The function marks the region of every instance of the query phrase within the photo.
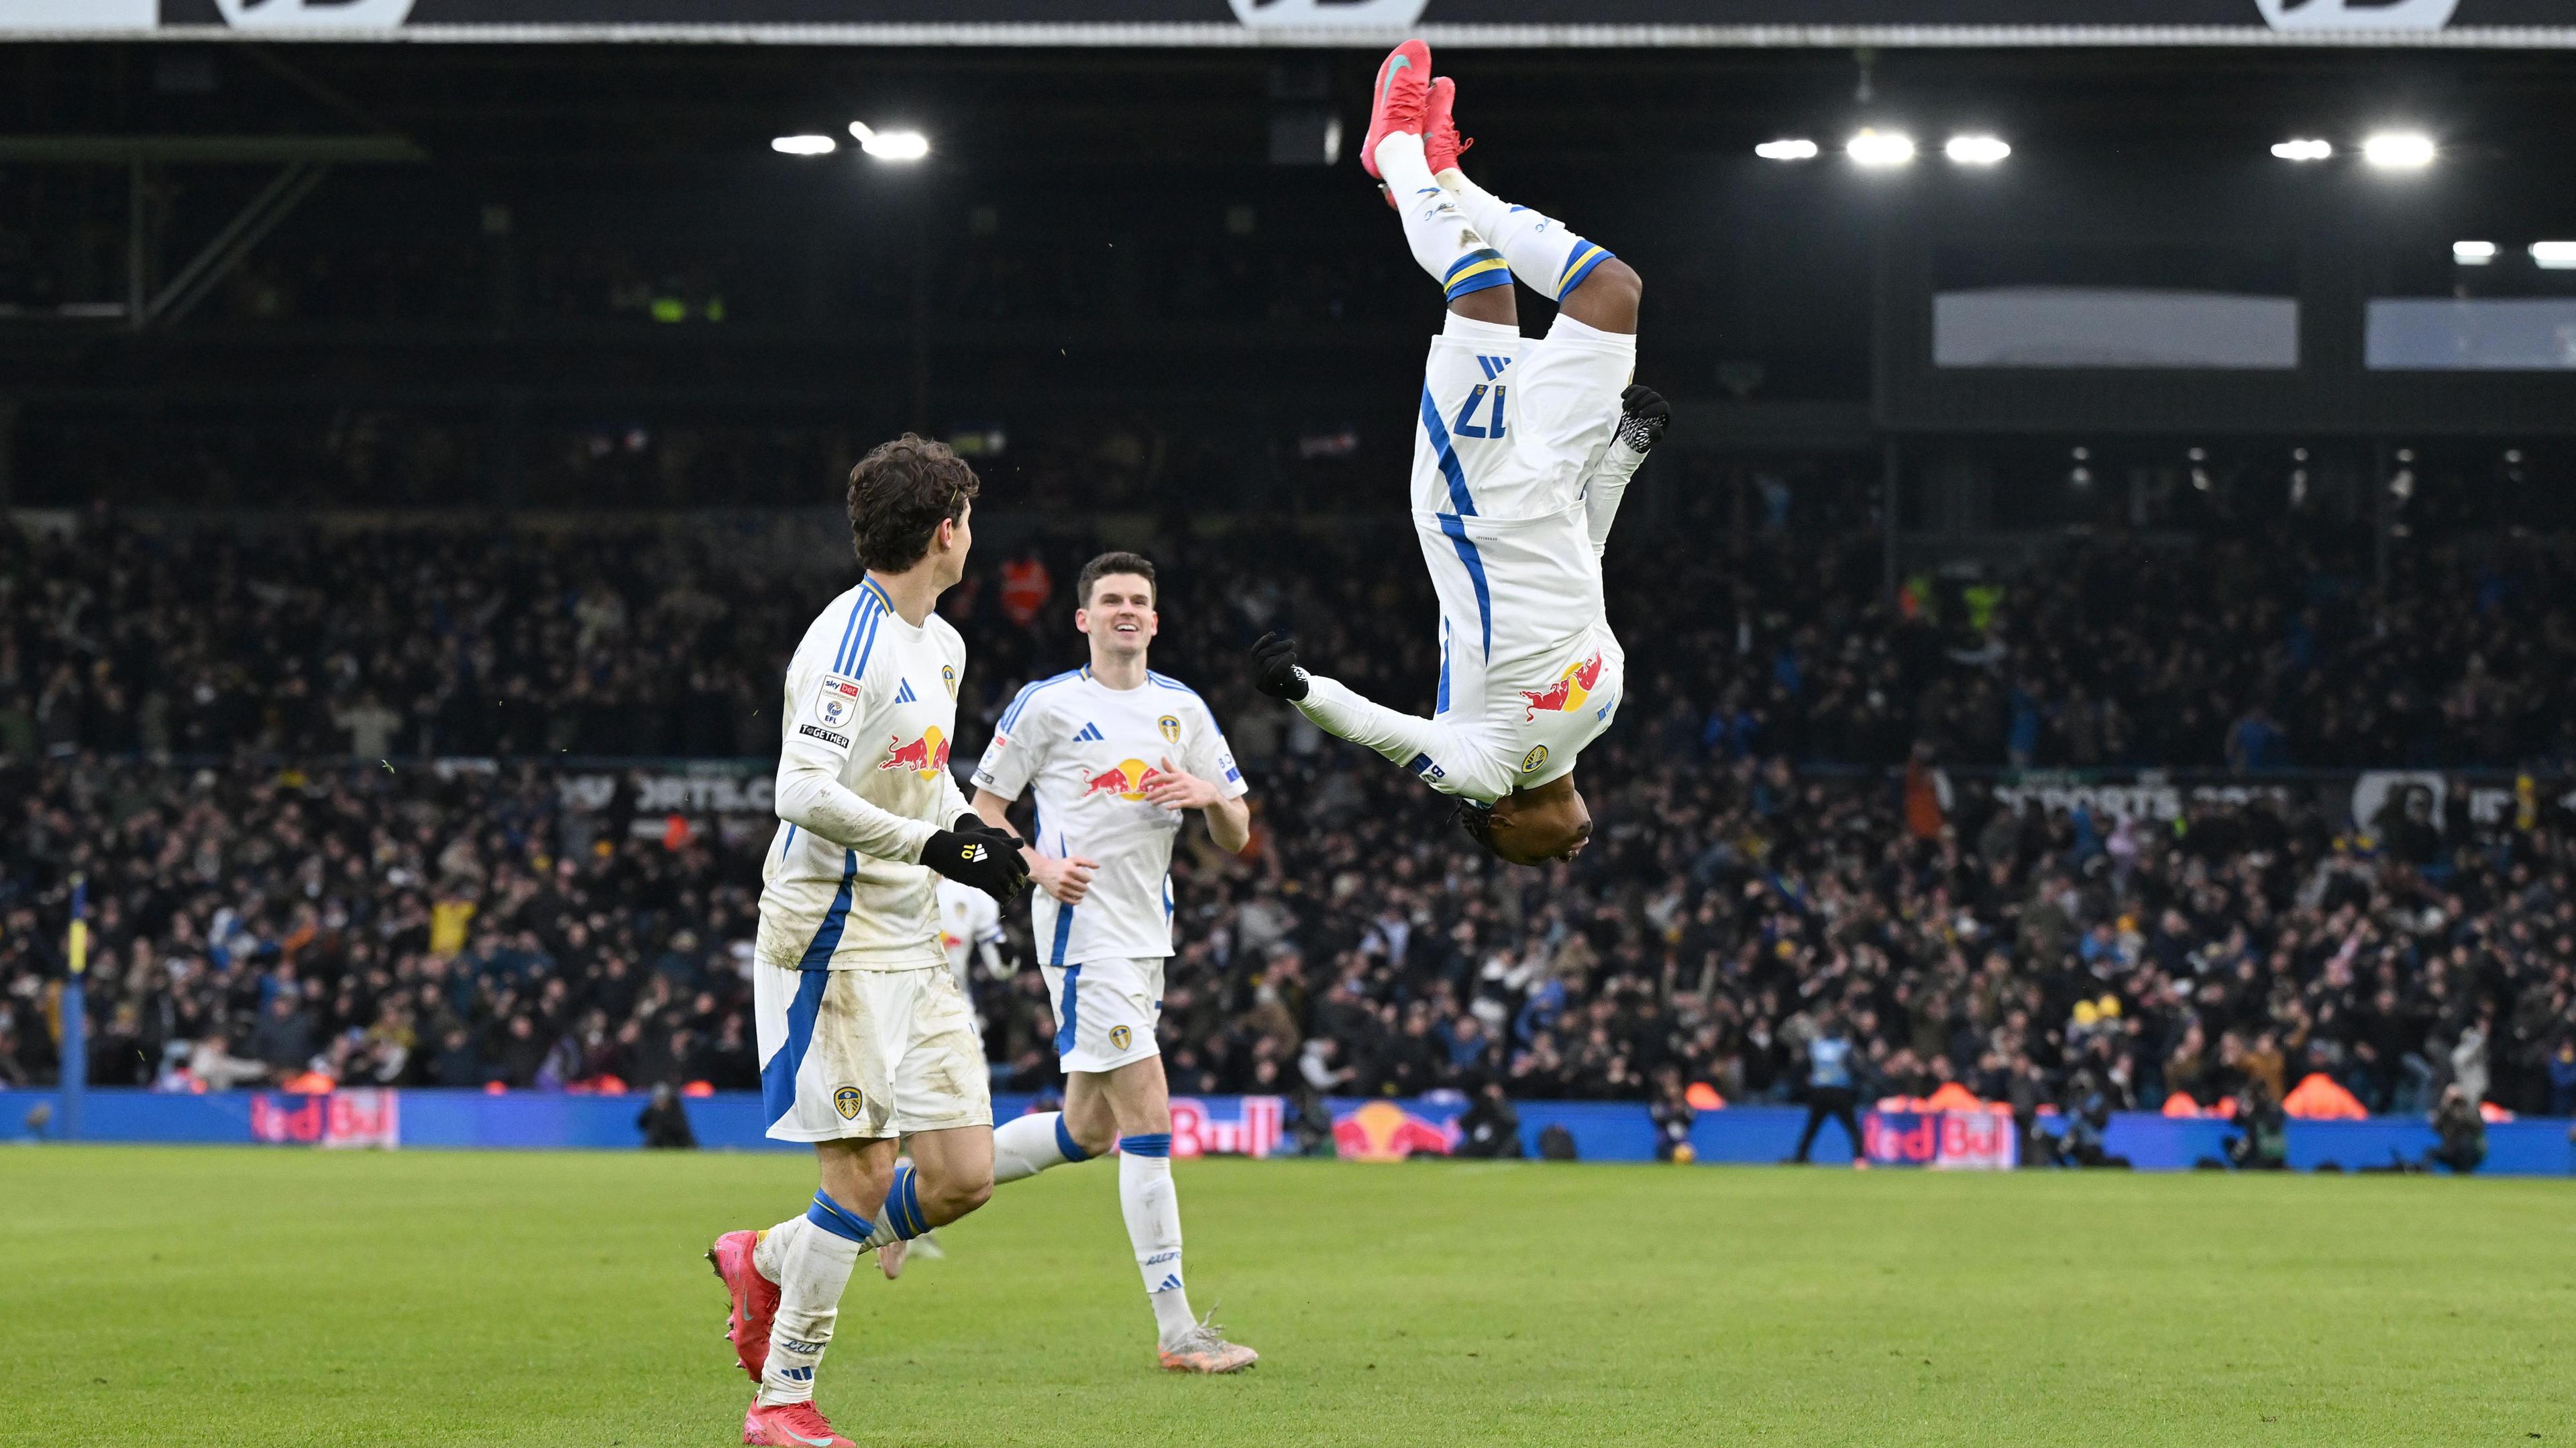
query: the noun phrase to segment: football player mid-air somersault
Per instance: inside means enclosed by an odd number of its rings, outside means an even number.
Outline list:
[[[1432,341],[1421,399],[1410,497],[1418,538],[1441,605],[1442,661],[1434,718],[1403,715],[1299,665],[1294,639],[1266,634],[1255,646],[1256,682],[1263,692],[1290,701],[1323,730],[1381,753],[1460,803],[1467,830],[1498,857],[1520,865],[1574,857],[1591,837],[1591,818],[1571,775],[1579,752],[1608,728],[1624,689],[1624,655],[1605,618],[1600,558],[1626,486],[1667,425],[1670,410],[1657,394],[1632,385],[1641,283],[1634,269],[1544,214],[1499,200],[1461,174],[1452,81],[1430,76],[1429,48],[1418,40],[1403,43],[1382,64],[1362,160],[1399,214],[1413,256],[1445,289],[1445,330]],[[1546,338],[1525,342],[1518,329],[1514,277],[1560,306]]]

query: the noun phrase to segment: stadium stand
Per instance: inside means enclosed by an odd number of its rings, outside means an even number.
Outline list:
[[[2520,1112],[2576,1106],[2576,828],[2548,790],[2456,782],[2353,822],[2350,778],[2282,773],[2281,765],[2562,769],[2569,756],[2568,557],[2537,544],[2426,548],[2376,590],[2328,552],[2252,535],[2185,554],[2098,543],[1989,582],[1926,573],[1881,610],[1868,535],[1764,532],[1701,551],[1643,537],[1614,545],[1615,613],[1663,710],[1627,717],[1600,759],[1601,840],[1577,865],[1518,873],[1484,858],[1425,794],[1250,692],[1238,662],[1245,639],[1286,618],[1348,679],[1397,702],[1428,690],[1420,574],[1352,566],[1364,537],[1320,526],[1296,542],[1219,532],[1171,543],[1158,664],[1207,692],[1256,782],[1256,843],[1240,861],[1200,849],[1179,863],[1186,928],[1163,1024],[1175,1090],[1410,1094],[1500,1079],[1519,1097],[1639,1098],[1697,1083],[1730,1100],[1785,1099],[1802,1033],[1831,1005],[1857,1029],[1872,1091],[1926,1097],[1948,1082],[2024,1107],[2103,1095],[2117,1108],[2287,1092],[2320,1072],[2374,1111],[2423,1111],[2448,1083]],[[349,1082],[587,1088],[755,1081],[742,980],[766,809],[677,802],[656,774],[772,748],[763,714],[793,617],[843,576],[828,513],[715,529],[405,526],[343,533],[89,518],[79,545],[0,530],[0,794],[14,800],[0,845],[0,1082],[50,1078],[49,998],[61,968],[35,908],[82,870],[97,902],[90,1013],[96,1079],[188,1090],[319,1072]],[[1058,617],[1087,538],[994,544],[950,605],[977,644],[964,696],[985,729],[1018,683],[1071,653]],[[2174,818],[2023,790],[2001,766],[2234,766],[2227,784],[2174,791]],[[1045,993],[1027,970],[979,989],[998,1084],[1038,1090],[1053,1080]]]

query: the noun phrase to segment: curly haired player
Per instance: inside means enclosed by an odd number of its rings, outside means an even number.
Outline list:
[[[908,434],[873,450],[853,469],[846,498],[855,551],[867,574],[810,624],[789,665],[775,801],[781,827],[768,852],[752,969],[767,1136],[815,1145],[820,1185],[805,1210],[766,1232],[727,1231],[707,1253],[733,1300],[730,1333],[741,1365],[761,1385],[745,1417],[745,1444],[846,1446],[813,1403],[814,1380],[858,1256],[899,1245],[981,1206],[993,1187],[993,1137],[984,1050],[944,949],[934,884],[942,876],[1009,902],[1028,882],[1019,839],[986,824],[969,806],[949,769],[964,642],[933,605],[963,575],[978,479],[949,447]]]

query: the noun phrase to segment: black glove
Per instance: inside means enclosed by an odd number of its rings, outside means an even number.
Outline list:
[[[1309,692],[1309,676],[1296,662],[1294,637],[1265,632],[1252,648],[1256,689],[1265,696],[1292,701],[1303,700]]]
[[[1618,440],[1640,456],[1650,453],[1660,440],[1671,420],[1670,405],[1660,394],[1642,385],[1632,384],[1622,394],[1622,413],[1617,432]]]
[[[959,815],[951,827],[951,831],[960,835],[981,834],[997,838],[1007,842],[1014,851],[1024,847],[1025,842],[1006,827],[993,825],[978,814],[972,811]]]
[[[990,832],[988,828],[971,831],[943,830],[934,832],[921,852],[920,863],[938,874],[980,890],[1007,905],[1029,884],[1029,875],[1016,838]]]

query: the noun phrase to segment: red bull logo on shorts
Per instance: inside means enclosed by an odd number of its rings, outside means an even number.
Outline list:
[[[909,770],[925,777],[933,777],[947,769],[950,757],[950,743],[936,726],[931,726],[920,739],[907,743],[898,743],[891,739],[887,757],[876,766],[881,771]]]
[[[1533,719],[1537,711],[1570,712],[1583,706],[1591,691],[1598,683],[1604,667],[1603,657],[1597,653],[1585,661],[1568,667],[1557,681],[1543,691],[1518,690],[1525,702],[1525,722]]]
[[[1082,798],[1087,799],[1099,794],[1111,794],[1128,801],[1137,802],[1144,800],[1146,790],[1160,779],[1159,771],[1140,760],[1131,758],[1122,761],[1116,766],[1086,779]]]

